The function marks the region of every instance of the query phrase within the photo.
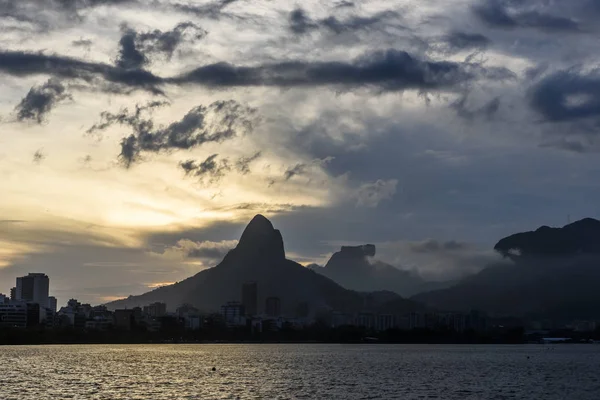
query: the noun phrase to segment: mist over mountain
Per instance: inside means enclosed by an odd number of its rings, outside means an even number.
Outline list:
[[[229,301],[241,301],[242,284],[250,281],[257,282],[259,312],[263,311],[266,298],[274,296],[281,298],[281,308],[284,313],[293,315],[301,303],[308,303],[311,310],[326,309],[348,312],[355,312],[374,307],[393,299],[401,309],[410,309],[419,307],[411,301],[390,295],[383,296],[376,294],[372,296],[345,289],[330,279],[286,258],[283,240],[280,231],[275,229],[269,220],[261,215],[256,215],[244,231],[236,247],[228,253],[220,264],[213,268],[199,272],[194,276],[173,285],[162,287],[147,293],[112,302],[106,305],[111,309],[141,306],[158,301],[167,303],[168,308],[172,310],[185,302],[205,311],[215,311]]]
[[[475,275],[467,278],[450,288],[416,295],[411,298],[440,309],[458,310],[481,309],[498,316],[514,316],[555,319],[595,318],[600,316],[600,292],[597,287],[600,280],[600,222],[593,219],[585,219],[559,228],[552,228],[544,226],[534,231],[515,234],[502,239],[496,244],[495,249],[506,257],[506,261],[494,264]]]
[[[449,286],[445,283],[427,282],[413,272],[401,270],[391,265],[373,258],[376,254],[376,246],[371,244],[356,246],[342,246],[341,250],[333,255],[324,267],[314,265],[308,266],[313,270],[335,281],[347,289],[369,292],[374,291],[391,291],[403,296],[410,296],[422,292]]]

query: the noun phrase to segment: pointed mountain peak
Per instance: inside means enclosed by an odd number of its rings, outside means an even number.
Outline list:
[[[253,217],[253,218],[247,226],[245,230],[264,231],[270,231],[274,230],[274,228],[271,222],[271,221],[261,214],[257,214],[257,215]]]
[[[262,257],[272,257],[284,259],[285,255],[283,241],[281,234],[278,230],[274,229],[273,225],[267,218],[258,213],[250,222],[245,229],[236,248],[248,256],[253,255],[259,255]]]

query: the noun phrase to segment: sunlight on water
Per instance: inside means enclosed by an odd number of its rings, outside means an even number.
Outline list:
[[[76,346],[44,346],[0,347],[0,399],[266,399],[327,398],[360,399],[573,399],[579,400],[598,399],[600,392],[600,346],[499,346],[271,345],[80,345]]]

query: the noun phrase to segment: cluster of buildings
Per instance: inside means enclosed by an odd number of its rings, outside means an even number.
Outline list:
[[[26,276],[16,278],[16,286],[10,290],[10,297],[0,293],[0,326],[9,327],[17,327],[22,328],[36,326],[42,323],[49,321],[53,322],[57,306],[57,301],[55,297],[49,295],[49,280],[48,276],[42,273],[30,273]]]
[[[310,308],[308,303],[304,302],[297,305],[294,316],[283,316],[282,311],[282,303],[280,298],[275,296],[266,297],[262,311],[259,307],[259,292],[257,282],[247,282],[242,285],[241,302],[237,301],[230,301],[221,306],[221,310],[220,315],[225,325],[230,328],[250,327],[252,331],[257,332],[277,330],[287,325],[291,327],[300,328],[307,326],[312,322],[309,318],[309,314]]]
[[[332,328],[348,326],[362,327],[373,331],[426,329],[435,330],[448,330],[458,332],[470,331],[483,332],[498,324],[497,320],[491,320],[482,312],[473,311],[466,313],[413,312],[401,314],[367,312],[345,313],[329,310],[311,310],[308,301],[286,308],[287,315],[283,313],[282,300],[276,296],[260,296],[257,282],[243,283],[241,290],[241,300],[232,300],[222,305],[219,313],[205,314],[191,305],[182,305],[173,312],[167,312],[167,304],[158,302],[135,308],[110,311],[104,306],[92,306],[72,299],[57,311],[57,299],[49,294],[49,277],[42,273],[30,273],[25,276],[16,278],[16,283],[8,296],[0,294],[0,327],[19,328],[43,327],[48,328],[67,327],[89,331],[105,331],[115,329],[123,331],[140,330],[151,332],[170,327],[189,330],[200,330],[208,324],[234,329],[245,328],[253,332],[277,331],[285,327],[301,329],[311,325],[317,319]],[[575,321],[568,325],[561,324],[560,328],[571,330],[575,332],[592,332],[599,328],[595,321]],[[558,327],[550,321],[529,321],[527,327],[530,332],[547,332]],[[513,326],[524,326],[522,320]],[[259,304],[259,298],[264,299],[264,303]],[[502,325],[508,326],[505,320]]]
[[[486,331],[490,325],[486,315],[477,311],[472,311],[468,314],[456,313],[414,312],[399,314],[357,313],[353,314],[334,312],[331,315],[331,327],[354,326],[361,327],[376,331],[385,331],[390,329],[407,330],[419,329],[442,330],[449,330],[457,332],[463,332],[467,330],[472,330],[480,332]]]
[[[297,305],[294,315],[283,315],[281,298],[274,296],[264,297],[264,305],[259,305],[259,290],[257,282],[248,282],[243,284],[241,290],[241,301],[230,301],[222,305],[219,314],[204,315],[197,309],[190,305],[182,305],[173,313],[167,312],[167,304],[158,302],[142,307],[110,311],[104,306],[92,306],[72,299],[57,311],[56,298],[49,295],[49,279],[47,275],[38,273],[31,273],[26,276],[17,278],[16,285],[11,291],[10,297],[0,294],[0,327],[27,328],[41,325],[48,328],[57,327],[71,327],[76,329],[102,331],[116,329],[128,331],[139,328],[149,331],[156,331],[168,325],[183,327],[189,330],[197,330],[202,328],[208,319],[228,328],[250,328],[253,332],[274,331],[286,327],[303,328],[315,321],[309,317],[310,308],[308,303],[301,303]],[[425,313],[413,312],[403,315],[370,313],[366,312],[349,314],[329,310],[318,317],[334,328],[344,326],[355,326],[377,331],[392,329],[410,330],[415,329],[448,329],[460,332],[470,329],[483,332],[487,329],[488,321],[485,315],[474,311],[468,314],[450,313]]]

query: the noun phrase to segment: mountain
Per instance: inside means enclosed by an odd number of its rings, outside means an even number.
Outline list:
[[[241,301],[242,285],[247,282],[258,282],[258,306],[259,312],[263,311],[266,298],[272,296],[281,298],[281,311],[293,316],[300,304],[307,303],[312,311],[324,308],[346,312],[354,312],[363,310],[365,305],[365,295],[345,289],[333,281],[285,257],[284,243],[280,231],[275,229],[269,220],[261,215],[256,215],[244,231],[235,249],[231,250],[217,267],[202,271],[194,276],[173,285],[159,288],[139,296],[133,296],[106,304],[109,309],[128,308],[145,305],[158,301],[167,303],[168,309],[173,310],[181,304],[187,303],[205,311],[218,311],[222,305],[230,301]],[[405,298],[400,301],[410,308],[413,303]]]
[[[534,231],[515,234],[507,237],[499,241],[495,246],[495,250],[506,256],[510,256],[515,254],[523,256],[565,256],[577,254],[600,254],[600,221],[591,218],[587,218],[559,228],[552,228],[547,226],[543,226]]]
[[[383,262],[371,259],[376,255],[376,245],[366,244],[359,246],[343,246],[340,251],[334,254],[323,268],[313,264],[308,267],[313,270],[333,280],[348,289],[360,291],[391,291],[403,296],[410,296],[425,291],[439,288],[440,284],[425,281],[418,276],[410,272],[401,270]]]
[[[469,277],[450,288],[416,295],[411,298],[436,308],[448,310],[458,310],[481,309],[498,316],[513,316],[559,320],[586,319],[600,317],[600,292],[597,287],[600,280],[600,222],[592,219],[585,219],[561,228],[542,227],[534,231],[515,234],[500,240],[494,248],[500,253],[508,256],[508,261],[490,266],[474,276]]]

